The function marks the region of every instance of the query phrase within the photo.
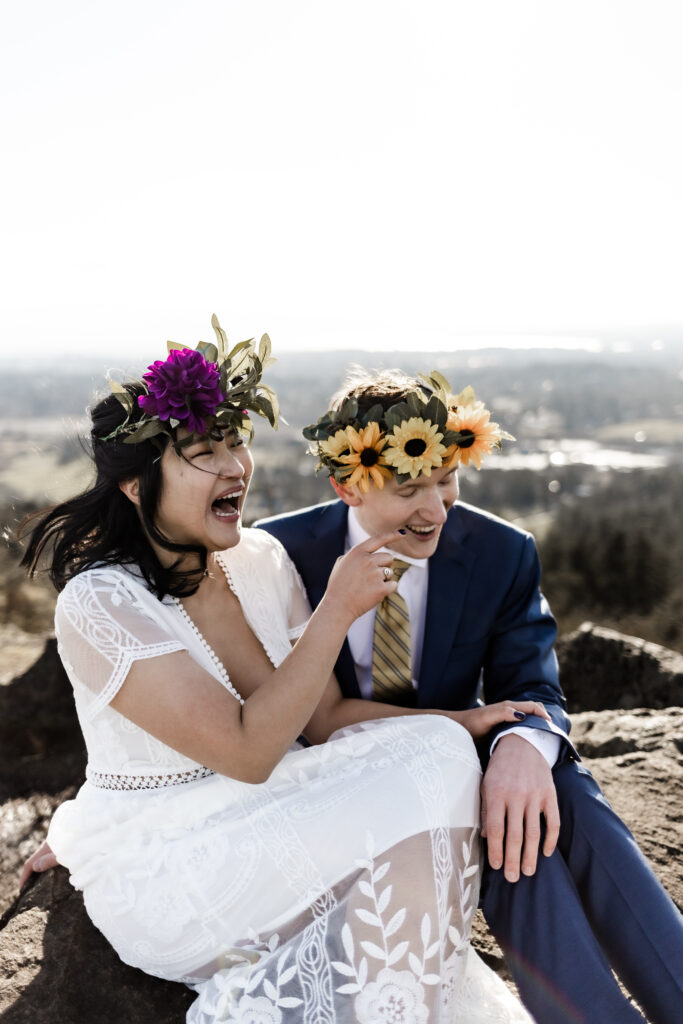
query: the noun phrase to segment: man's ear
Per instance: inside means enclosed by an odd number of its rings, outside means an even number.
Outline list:
[[[132,478],[132,479],[121,481],[119,483],[119,488],[132,503],[138,507],[140,506],[139,487],[139,478]]]
[[[362,503],[356,487],[349,487],[337,481],[331,476],[329,479],[332,486],[339,498],[350,507],[357,507]]]

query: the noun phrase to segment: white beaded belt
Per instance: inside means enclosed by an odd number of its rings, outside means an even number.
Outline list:
[[[110,790],[142,790],[159,789],[183,784],[213,775],[213,771],[205,767],[199,767],[194,769],[168,775],[138,775],[132,776],[92,771],[88,773],[88,780],[94,787]]]

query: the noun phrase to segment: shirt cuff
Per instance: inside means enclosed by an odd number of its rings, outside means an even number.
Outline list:
[[[560,737],[544,730],[533,728],[516,727],[507,730],[496,737],[492,743],[490,753],[492,754],[499,740],[505,736],[516,734],[521,736],[535,747],[545,758],[550,768],[554,766],[559,756],[562,741]]]

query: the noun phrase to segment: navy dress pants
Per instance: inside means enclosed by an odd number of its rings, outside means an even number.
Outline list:
[[[553,769],[561,820],[558,847],[550,858],[539,856],[536,874],[509,884],[500,870],[484,869],[481,906],[490,929],[499,942],[525,1005],[539,1024],[643,1024],[644,1018],[623,995],[613,977],[610,966],[642,1007],[650,1024],[681,1024],[683,1020],[683,918],[652,872],[628,829],[612,810],[591,774],[577,762],[565,762]]]

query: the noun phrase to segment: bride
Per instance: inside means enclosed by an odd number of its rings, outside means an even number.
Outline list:
[[[31,573],[49,551],[50,575],[59,591],[55,622],[60,654],[71,681],[88,753],[87,780],[77,796],[56,810],[45,845],[27,863],[28,872],[51,850],[83,895],[88,914],[124,961],[154,975],[186,983],[199,994],[187,1014],[189,1024],[317,1024],[530,1021],[523,1008],[468,947],[479,882],[479,763],[472,740],[518,712],[543,713],[536,705],[509,703],[463,712],[427,712],[382,705],[380,721],[372,702],[343,700],[331,671],[350,624],[396,589],[389,551],[398,534],[377,535],[339,559],[321,605],[311,614],[300,580],[280,543],[263,531],[243,529],[240,521],[254,462],[244,439],[251,434],[248,409],[277,422],[276,397],[260,380],[270,343],[244,343],[231,351],[215,317],[217,345],[175,346],[137,382],[118,386],[91,411],[95,484],[84,493],[39,516],[23,559]]]

